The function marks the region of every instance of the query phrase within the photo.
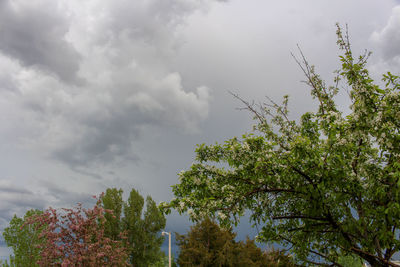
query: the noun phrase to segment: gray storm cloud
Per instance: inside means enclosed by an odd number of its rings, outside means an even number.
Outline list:
[[[7,225],[11,217],[16,214],[19,216],[23,215],[28,209],[37,209],[41,210],[46,209],[50,202],[54,206],[73,205],[79,203],[94,204],[95,200],[88,194],[71,192],[50,182],[41,182],[42,192],[38,191],[34,191],[26,188],[24,186],[12,184],[10,181],[0,180],[0,194],[1,198],[0,207],[0,229],[4,229]]]
[[[45,207],[46,201],[45,199],[31,191],[12,184],[11,183],[0,180],[0,193],[1,197],[0,208],[0,229],[2,229],[8,224],[8,220],[15,214],[19,214],[28,209],[42,209]]]
[[[46,0],[24,1],[1,0],[0,5],[0,58],[7,67],[0,76],[1,94],[14,109],[19,109],[19,120],[24,120],[23,140],[28,144],[47,151],[49,156],[74,167],[100,163],[112,162],[116,159],[137,159],[134,144],[146,127],[173,127],[188,132],[195,132],[199,123],[208,116],[210,90],[205,85],[189,90],[183,88],[181,75],[170,67],[170,62],[182,42],[179,32],[180,26],[184,24],[186,17],[196,10],[206,8],[212,1],[190,1],[186,0],[148,1],[57,1]]]
[[[56,75],[64,81],[71,82],[79,80],[76,74],[79,68],[80,55],[68,41],[64,37],[68,30],[69,26],[68,17],[64,15],[55,1],[44,1],[40,0],[26,1],[14,1],[4,0],[0,2],[0,51],[10,56],[19,60],[21,64],[27,67],[36,67],[40,69]]]

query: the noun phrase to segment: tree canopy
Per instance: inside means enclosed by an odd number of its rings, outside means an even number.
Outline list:
[[[166,255],[160,250],[164,239],[159,232],[165,227],[166,219],[150,196],[145,199],[133,188],[126,203],[122,199],[123,189],[109,188],[105,194],[100,195],[97,203],[93,208],[85,209],[80,203],[74,208],[53,209],[49,208],[44,211],[34,210],[28,211],[23,218],[14,217],[10,222],[9,226],[5,229],[3,235],[7,245],[13,249],[13,254],[10,258],[10,263],[6,262],[0,266],[106,266],[133,266],[137,267],[164,266]]]
[[[236,245],[234,240],[235,235],[232,231],[220,229],[216,223],[207,218],[194,226],[193,225],[187,235],[180,235],[176,233],[176,237],[180,249],[180,253],[177,261],[179,265],[183,267],[188,266],[200,266],[204,267],[213,266],[231,266],[236,261],[234,260]]]
[[[37,230],[42,229],[39,233],[38,238],[44,240],[36,246],[40,252],[40,256],[37,262],[38,266],[86,266],[90,267],[101,266],[128,266],[127,261],[127,252],[123,245],[122,241],[114,241],[104,235],[105,229],[105,219],[104,215],[106,212],[100,205],[100,200],[92,209],[84,209],[80,203],[75,208],[58,210],[49,208],[39,215],[31,216],[23,226],[23,228],[29,228],[33,227]]]
[[[392,262],[394,254],[400,250],[399,230],[400,214],[400,77],[389,73],[383,75],[382,82],[376,84],[370,76],[366,66],[370,52],[354,58],[347,33],[338,26],[337,33],[339,49],[344,53],[339,56],[341,64],[332,86],[328,86],[315,71],[302,54],[298,62],[305,75],[312,97],[317,100],[318,108],[302,115],[299,120],[292,120],[289,115],[288,99],[285,95],[282,105],[272,102],[256,105],[242,100],[245,106],[254,116],[256,123],[253,132],[230,139],[221,144],[210,145],[200,144],[196,150],[196,162],[187,170],[180,173],[180,183],[173,187],[175,198],[169,203],[161,204],[168,211],[172,207],[181,212],[188,212],[193,219],[216,214],[221,223],[225,225],[236,223],[246,210],[250,210],[252,223],[262,226],[257,240],[265,242],[276,242],[290,248],[297,259],[306,264],[342,266],[339,261],[340,255],[354,255],[375,266],[398,266]],[[341,88],[347,89],[350,102],[349,110],[343,109],[336,104],[335,97]]]
[[[247,238],[246,242],[241,241],[237,243],[235,240],[236,234],[229,229],[221,229],[218,224],[209,218],[205,219],[191,227],[190,231],[185,235],[176,234],[178,243],[180,250],[179,256],[177,260],[179,266],[184,267],[196,266],[207,267],[212,267],[216,266],[225,267],[259,267],[263,266],[280,267],[287,267],[294,266],[291,258],[277,251],[273,251],[269,253],[265,252],[258,248],[253,240]]]
[[[40,253],[39,244],[44,242],[44,240],[38,237],[46,226],[37,229],[35,225],[24,227],[30,217],[42,214],[44,212],[37,210],[28,210],[23,218],[18,217],[14,215],[9,224],[9,226],[4,229],[3,236],[6,244],[13,249],[13,254],[10,258],[10,262],[3,263],[6,266],[20,266],[33,267],[38,266],[37,262],[40,258]]]
[[[105,193],[101,198],[102,205],[104,209],[112,211],[112,213],[106,213],[105,216],[106,221],[105,222],[105,235],[110,238],[114,240],[118,240],[122,237],[120,235],[123,230],[122,225],[121,219],[123,204],[122,196],[123,190],[114,188],[108,188]]]

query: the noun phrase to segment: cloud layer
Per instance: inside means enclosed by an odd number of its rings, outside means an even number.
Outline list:
[[[370,39],[375,46],[378,51],[382,56],[379,63],[375,66],[374,65],[375,69],[383,68],[384,69],[390,68],[398,71],[400,68],[400,5],[393,8],[391,14],[390,18],[388,20],[386,25],[381,29],[373,32]]]
[[[179,29],[187,15],[200,8],[207,8],[208,1],[184,1],[180,0],[152,1],[58,1],[45,0],[23,1],[1,0],[0,5],[0,65],[3,71],[0,77],[0,93],[3,100],[20,109],[16,119],[25,121],[23,128],[24,140],[32,146],[39,146],[41,151],[47,151],[48,155],[72,166],[88,166],[93,163],[103,164],[121,158],[137,159],[134,145],[145,127],[172,127],[191,132],[196,131],[198,123],[207,117],[210,97],[209,89],[203,85],[197,88],[183,88],[180,74],[169,67],[169,62],[180,44]]]
[[[70,24],[68,18],[56,1],[45,1],[39,0],[27,1],[14,1],[2,0],[0,3],[0,23],[2,26],[0,29],[1,40],[0,41],[0,50],[5,54],[16,59],[25,67],[34,67],[55,74],[62,80],[66,82],[71,82],[77,80],[76,74],[79,69],[80,60],[80,56],[71,43],[65,40],[65,36],[69,30]]]

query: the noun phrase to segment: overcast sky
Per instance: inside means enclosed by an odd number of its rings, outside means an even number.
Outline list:
[[[214,143],[250,131],[252,122],[249,113],[235,109],[241,106],[227,91],[232,91],[247,99],[262,100],[265,95],[278,100],[285,94],[291,95],[290,105],[293,118],[313,107],[306,87],[301,83],[302,73],[290,55],[298,43],[310,61],[328,81],[339,65],[336,46],[335,23],[348,24],[354,51],[373,50],[370,67],[375,78],[385,71],[400,72],[400,1],[390,0],[302,0],[273,1],[261,0],[111,0],[0,0],[0,231],[6,226],[13,214],[23,215],[28,208],[69,207],[78,202],[88,203],[91,195],[97,195],[109,187],[123,188],[127,194],[133,186],[144,195],[150,195],[158,202],[172,199],[170,186],[177,183],[177,172],[189,167],[193,160],[195,146],[199,143]],[[187,226],[186,218],[173,215],[168,218],[167,230],[182,232]],[[343,96],[337,100],[345,107],[347,103]],[[243,227],[241,236],[245,236],[247,227]],[[0,247],[0,256],[6,252]]]

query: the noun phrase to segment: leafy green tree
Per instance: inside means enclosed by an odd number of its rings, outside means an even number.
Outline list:
[[[281,105],[273,102],[257,105],[242,101],[258,122],[253,133],[243,135],[241,139],[233,138],[222,144],[197,146],[196,161],[187,171],[180,172],[180,183],[172,188],[176,198],[169,203],[160,205],[167,209],[172,207],[181,212],[189,211],[193,219],[216,213],[222,224],[236,223],[245,210],[252,211],[251,220],[262,227],[258,241],[277,242],[289,247],[296,258],[306,264],[341,266],[337,259],[342,255],[354,255],[374,266],[397,266],[392,260],[394,254],[400,250],[399,226],[400,210],[400,77],[389,73],[383,75],[383,83],[375,84],[366,67],[369,52],[354,59],[347,34],[338,26],[337,34],[339,47],[343,53],[340,57],[342,67],[337,71],[333,86],[327,86],[303,56],[298,61],[306,77],[306,83],[310,86],[312,97],[318,101],[317,111],[304,113],[299,120],[291,120],[288,114],[288,99],[287,95]],[[343,86],[348,90],[350,109],[341,110],[335,102],[335,96]]]
[[[37,210],[28,210],[22,219],[15,215],[10,222],[8,227],[4,228],[3,236],[6,244],[13,249],[13,256],[10,256],[10,263],[5,262],[5,265],[10,266],[24,266],[28,267],[33,266],[40,266],[36,263],[40,258],[40,250],[38,247],[39,244],[43,243],[43,239],[40,239],[39,236],[41,232],[44,228],[43,227],[38,230],[35,229],[35,226],[31,225],[26,225],[28,218],[31,218],[33,216],[40,215],[44,212]]]
[[[118,239],[119,233],[123,232],[126,236],[125,245],[129,255],[129,261],[132,266],[139,267],[147,267],[160,261],[165,255],[161,250],[161,245],[165,239],[160,235],[160,231],[165,227],[166,221],[165,217],[159,209],[153,199],[148,195],[146,199],[146,207],[144,211],[144,199],[137,190],[132,189],[128,199],[125,203],[122,199],[122,189],[107,189],[107,191],[102,198],[103,208],[113,211],[113,215],[106,217],[107,220],[106,224],[108,233],[110,238]],[[121,211],[123,208],[123,216]]]
[[[157,262],[152,263],[149,267],[167,267],[169,264],[169,257],[164,252]],[[171,265],[171,267],[178,267],[174,258],[172,254]]]
[[[0,260],[0,266],[3,267],[9,267],[10,266],[7,261],[8,260],[2,261],[4,260]]]

